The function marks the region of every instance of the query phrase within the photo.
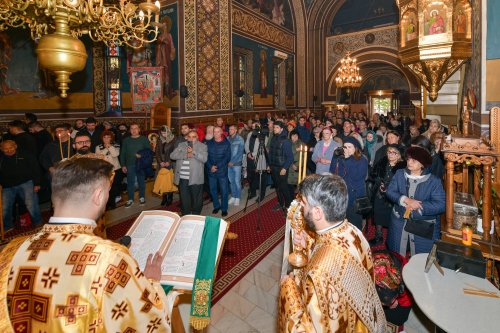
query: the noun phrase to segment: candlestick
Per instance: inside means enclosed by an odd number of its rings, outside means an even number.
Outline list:
[[[303,152],[302,145],[300,145],[299,150],[299,158],[298,175],[298,180],[297,178],[298,184],[300,184],[302,179],[301,180],[302,172],[302,156]]]

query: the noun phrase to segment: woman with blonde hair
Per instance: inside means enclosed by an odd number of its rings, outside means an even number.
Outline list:
[[[426,136],[429,140],[433,133],[441,132],[441,124],[439,120],[437,119],[432,119],[430,122],[428,130],[423,133],[422,135]]]

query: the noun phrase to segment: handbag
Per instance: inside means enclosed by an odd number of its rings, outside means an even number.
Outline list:
[[[416,220],[410,217],[406,221],[404,228],[404,230],[415,235],[425,238],[429,239],[433,239],[434,229],[436,220]]]
[[[373,208],[371,200],[366,196],[364,196],[356,199],[354,205],[354,209],[357,214],[362,215],[367,215],[371,213]]]

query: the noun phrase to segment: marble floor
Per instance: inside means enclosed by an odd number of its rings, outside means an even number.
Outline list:
[[[276,316],[281,264],[283,253],[283,243],[280,243],[258,264],[250,271],[216,304],[212,308],[210,326],[205,329],[204,333],[221,333],[225,332],[238,333],[270,333],[277,332],[277,323]],[[128,208],[121,207],[106,213],[106,221],[111,224],[129,217],[143,210],[152,209],[160,204],[160,198],[151,194],[152,183],[147,183],[146,206],[139,206],[136,201],[132,207]],[[411,313],[409,319],[405,325],[405,333],[429,333],[434,331],[433,325],[416,307]],[[193,332],[188,326],[191,297],[183,294],[180,298],[179,308],[186,332]],[[242,204],[237,207],[230,205],[229,216],[236,213],[244,208],[247,193],[246,189],[242,193]],[[203,207],[202,215],[210,215],[212,210],[212,204],[210,203]]]

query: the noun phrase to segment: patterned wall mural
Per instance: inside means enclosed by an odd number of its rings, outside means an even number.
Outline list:
[[[242,8],[237,6],[233,6],[232,11],[232,26],[234,31],[239,33],[264,42],[292,53],[294,49],[294,37],[293,33],[284,30],[277,27],[264,18]]]
[[[369,34],[365,31],[343,35],[327,37],[327,66],[326,70],[327,75],[331,72],[338,61],[348,52],[353,52],[367,47],[378,46],[382,46],[397,50],[398,48],[398,26],[390,26],[390,27],[371,30]]]
[[[198,1],[192,0],[185,0],[184,5],[184,22],[185,68],[185,81],[189,91],[189,95],[185,100],[186,111],[217,110],[229,110],[231,102],[230,63],[230,52],[231,48],[229,12],[229,0],[221,0],[217,1],[205,0]]]
[[[291,9],[288,0],[233,0],[239,3],[255,12],[269,20],[281,26],[293,31],[293,25]]]

